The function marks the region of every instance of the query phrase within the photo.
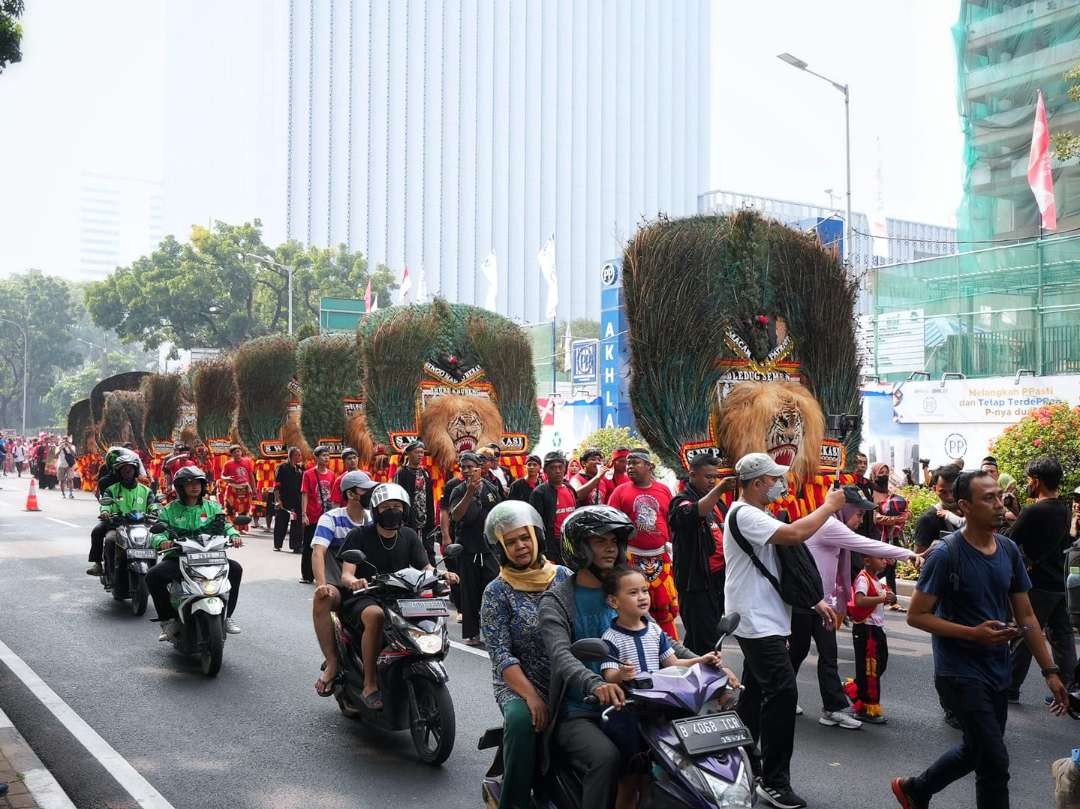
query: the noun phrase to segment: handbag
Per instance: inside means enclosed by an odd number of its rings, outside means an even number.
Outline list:
[[[743,506],[739,505],[731,509],[728,525],[737,544],[749,558],[759,573],[769,581],[785,603],[796,608],[811,609],[824,598],[824,592],[819,571],[810,552],[802,543],[795,545],[775,545],[779,569],[779,579],[768,570],[757,556],[748,540],[742,535],[737,523],[737,513]]]

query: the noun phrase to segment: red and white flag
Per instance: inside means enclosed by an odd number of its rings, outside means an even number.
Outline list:
[[[364,297],[365,307],[365,312],[369,313],[373,311],[372,305],[373,301],[372,282],[369,277]]]
[[[413,285],[410,276],[408,267],[405,266],[400,289],[401,303],[406,305],[410,303],[409,299],[411,294]]]
[[[1050,138],[1043,95],[1041,89],[1038,93],[1027,174],[1027,179],[1041,214],[1042,228],[1048,230],[1056,230],[1056,208],[1051,167]]]

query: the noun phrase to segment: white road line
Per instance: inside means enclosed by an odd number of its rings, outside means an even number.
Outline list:
[[[488,653],[482,649],[469,646],[465,644],[454,641],[450,641],[450,646],[465,652],[482,657],[490,659]]]
[[[79,528],[78,525],[64,520],[52,517],[46,517],[46,519],[65,526],[73,528]]]
[[[0,640],[0,659],[85,748],[117,781],[141,807],[148,809],[175,809],[134,767],[115,750],[69,706],[15,653]]]

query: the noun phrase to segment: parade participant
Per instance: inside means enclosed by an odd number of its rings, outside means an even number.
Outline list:
[[[1028,595],[1036,618],[1045,631],[1052,650],[1054,662],[1064,674],[1065,685],[1070,686],[1077,659],[1066,594],[1063,555],[1070,543],[1069,530],[1070,504],[1058,496],[1064,476],[1060,462],[1055,458],[1043,456],[1031,461],[1026,468],[1028,498],[1035,501],[1021,511],[1009,535],[1024,554],[1031,582],[1031,589]],[[1026,643],[1019,639],[1013,642],[1010,655],[1011,677],[1008,701],[1019,704],[1020,689],[1028,673],[1031,656]]]
[[[967,523],[961,531],[955,532],[930,554],[909,605],[908,625],[932,634],[936,685],[938,692],[959,721],[964,739],[918,776],[892,779],[892,792],[903,809],[925,809],[934,795],[974,770],[976,778],[976,806],[980,809],[1008,809],[1009,757],[1004,738],[1010,677],[1009,642],[1022,637],[1039,664],[1053,699],[1050,710],[1059,715],[1067,711],[1068,695],[1035,616],[1028,595],[1031,585],[1020,551],[1011,540],[997,533],[1005,514],[1000,487],[989,472],[981,471],[960,474],[955,481],[955,499]]]
[[[603,455],[600,450],[593,448],[585,451],[581,455],[582,470],[570,479],[570,483],[577,492],[578,504],[583,505],[598,505],[603,504],[601,484],[608,470],[602,463]]]
[[[534,490],[542,481],[541,474],[542,461],[538,455],[528,455],[526,462],[526,476],[513,482],[510,487],[508,499],[522,501],[528,503]]]
[[[320,696],[332,696],[337,675],[337,654],[334,642],[331,613],[340,608],[343,596],[348,596],[341,590],[341,571],[338,555],[346,537],[354,530],[370,523],[372,518],[363,503],[369,499],[364,496],[377,486],[366,472],[354,470],[344,474],[338,481],[347,505],[326,512],[319,517],[312,540],[312,569],[316,586],[313,602],[313,620],[316,636],[324,657],[324,670],[314,686]]]
[[[159,512],[159,520],[175,533],[197,533],[206,529],[224,511],[219,503],[207,493],[207,477],[198,467],[186,466],[179,469],[173,477],[173,482],[176,498]],[[181,627],[175,610],[172,606],[168,590],[169,584],[180,577],[180,566],[174,541],[167,532],[152,535],[151,542],[156,551],[167,551],[159,562],[148,572],[146,580],[161,626],[160,640],[167,640],[177,634]],[[226,612],[225,629],[229,634],[237,634],[242,630],[232,619],[237,604],[243,569],[234,559],[228,559],[230,588]],[[231,537],[234,547],[242,546],[240,535],[231,523],[226,522],[223,529],[224,535]]]
[[[791,633],[791,608],[781,598],[774,581],[780,574],[777,546],[805,543],[847,500],[843,490],[830,490],[823,504],[810,514],[787,525],[769,514],[768,505],[788,494],[787,467],[778,464],[766,453],[751,453],[741,457],[734,468],[743,492],[728,511],[724,529],[724,548],[726,564],[725,605],[728,612],[738,612],[743,618],[734,633],[745,657],[742,681],[745,689],[737,711],[754,738],[762,757],[754,762],[761,779],[756,788],[758,797],[778,809],[801,809],[807,805],[790,785],[790,761],[793,750],[797,694],[795,675],[787,647],[787,638]],[[819,615],[835,626],[836,613],[822,601],[817,607]],[[742,545],[746,544],[773,580],[760,572]]]
[[[671,557],[666,547],[669,540],[668,512],[672,496],[668,486],[654,479],[654,465],[648,449],[635,449],[630,452],[627,463],[629,481],[616,488],[608,498],[608,505],[623,511],[635,525],[636,531],[630,541],[628,552],[628,564],[639,569],[649,582],[651,602],[650,613],[662,629],[671,637],[678,638],[675,621],[679,614],[678,597],[671,569]]]
[[[418,439],[407,444],[404,451],[405,464],[398,469],[395,476],[395,482],[403,488],[409,496],[411,505],[406,516],[406,525],[417,533],[421,538],[430,564],[435,565],[435,538],[437,531],[435,519],[435,502],[431,475],[423,466],[426,450],[424,443]]]
[[[175,474],[182,468],[186,466],[196,466],[196,461],[192,458],[190,449],[183,442],[176,442],[171,455],[165,458],[162,464],[162,469],[165,475],[165,483],[166,499],[171,499],[174,495],[175,490],[172,483]]]
[[[359,457],[357,451],[351,447],[344,447],[341,453],[341,457],[343,464],[343,470],[342,474],[336,477],[331,492],[331,501],[334,506],[341,507],[347,504],[340,487],[340,483],[345,474],[359,469]]]
[[[419,536],[404,524],[405,512],[409,505],[408,496],[398,484],[382,484],[373,489],[370,501],[374,522],[349,531],[338,554],[354,549],[362,551],[366,557],[363,576],[358,575],[357,564],[342,562],[341,584],[346,592],[367,588],[370,573],[392,573],[410,566],[420,570],[430,570]],[[364,678],[362,697],[365,704],[370,710],[381,710],[383,706],[382,696],[378,690],[376,660],[381,647],[384,616],[383,608],[374,597],[361,594],[349,596],[342,609],[347,621],[354,626],[362,626],[361,644]],[[449,572],[445,574],[447,583],[457,582],[456,575]]]
[[[541,515],[547,546],[545,550],[546,557],[557,564],[563,564],[561,553],[562,548],[561,533],[563,522],[578,507],[578,498],[576,490],[565,479],[567,465],[565,456],[557,450],[546,453],[544,457],[544,472],[546,481],[537,485],[532,491],[529,501],[533,508]]]
[[[237,516],[250,516],[255,475],[254,465],[251,459],[244,457],[242,446],[234,443],[230,448],[230,460],[225,463],[222,469],[221,479],[225,486],[225,508],[231,521]],[[237,526],[241,533],[247,532],[248,525]]]
[[[289,447],[288,458],[277,467],[273,491],[275,511],[274,528],[274,551],[280,551],[288,534],[290,550],[294,553],[301,553],[303,528],[300,515],[302,510],[301,499],[301,485],[303,473],[302,462],[302,451],[297,447]]]
[[[483,462],[483,476],[498,488],[501,499],[506,499],[509,493],[510,479],[500,464],[501,452],[495,444],[490,444],[477,451]]]
[[[620,447],[613,450],[608,472],[604,477],[600,485],[602,502],[606,504],[615,488],[630,480],[627,471],[627,465],[630,450],[625,447]]]
[[[855,686],[859,708],[857,715],[859,720],[876,724],[884,724],[886,719],[881,710],[881,679],[887,668],[888,652],[885,624],[884,604],[896,603],[896,594],[892,591],[882,587],[879,580],[887,561],[884,557],[868,555],[864,556],[864,568],[855,581],[852,600],[848,605],[848,612],[852,620],[852,636],[855,658]]]
[[[480,607],[484,589],[498,574],[498,564],[484,540],[484,524],[489,513],[501,499],[497,485],[482,476],[482,458],[474,452],[464,452],[458,457],[463,481],[454,488],[449,500],[449,512],[454,525],[455,541],[463,546],[463,552],[457,561],[460,580],[460,608],[462,615],[462,635],[467,645],[480,646]]]
[[[720,478],[719,459],[712,455],[698,455],[691,460],[688,480],[683,489],[671,501],[668,518],[672,543],[673,572],[685,634],[684,643],[691,650],[701,652],[713,649],[718,639],[717,625],[724,614],[724,564],[722,527],[724,516],[719,507],[721,495],[735,488],[735,477]]]
[[[488,515],[484,530],[485,540],[500,566],[500,575],[485,588],[481,608],[481,630],[491,660],[495,697],[503,717],[502,759],[503,765],[503,786],[499,806],[508,809],[530,806],[537,742],[551,718],[547,709],[550,663],[539,629],[539,600],[544,593],[570,576],[571,570],[547,561],[544,556],[543,523],[538,513],[527,503],[511,500],[496,505]]]
[[[331,489],[336,477],[329,467],[329,448],[320,445],[314,450],[315,466],[306,470],[303,474],[301,484],[301,517],[303,525],[303,543],[301,565],[301,583],[308,584],[314,583],[314,576],[311,563],[311,543],[319,519],[331,506]]]

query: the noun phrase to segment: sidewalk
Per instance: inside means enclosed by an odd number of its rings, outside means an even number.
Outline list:
[[[0,710],[0,783],[7,783],[10,789],[5,797],[0,797],[0,809],[75,809],[74,805],[53,777],[12,724],[4,712]]]

